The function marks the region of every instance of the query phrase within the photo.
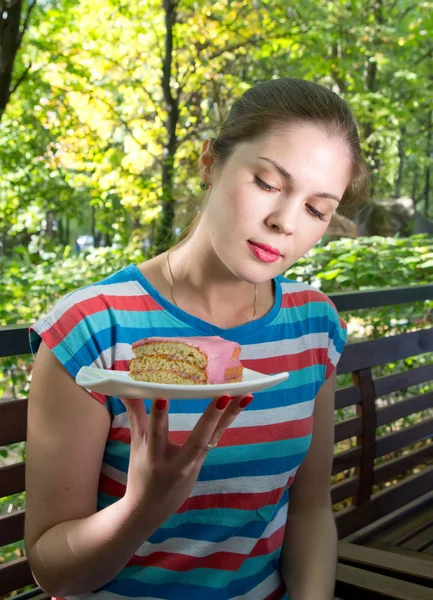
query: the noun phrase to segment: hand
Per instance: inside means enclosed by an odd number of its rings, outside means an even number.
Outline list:
[[[144,402],[136,399],[121,399],[127,410],[131,433],[130,459],[125,497],[132,505],[132,510],[146,513],[146,522],[151,522],[155,530],[170,517],[188,498],[197,480],[199,472],[208,452],[207,444],[216,444],[227,428],[236,418],[247,404],[253,399],[252,395],[233,398],[223,396],[212,400],[183,445],[170,441],[168,434],[168,399],[158,399],[153,402],[149,419]]]

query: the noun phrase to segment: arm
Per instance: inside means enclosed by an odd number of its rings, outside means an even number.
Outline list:
[[[29,401],[27,442],[25,548],[34,576],[43,589],[55,597],[90,591],[112,579],[124,566],[150,533],[137,526],[137,519],[124,498],[96,513],[97,491],[103,454],[111,420],[108,410],[74,382],[72,378],[45,345],[41,343],[34,368]]]
[[[297,473],[290,491],[290,501],[281,561],[281,572],[290,596],[291,600],[331,600],[334,596],[335,579],[337,556],[337,534],[332,509],[330,494],[330,487],[334,442],[334,402],[336,379],[335,370],[317,393],[315,404],[312,442],[308,453]]]

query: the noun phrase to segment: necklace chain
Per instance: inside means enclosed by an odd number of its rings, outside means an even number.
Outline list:
[[[174,293],[174,277],[171,268],[170,260],[169,258],[170,250],[168,250],[166,255],[170,284],[170,291],[172,300],[175,305],[180,308],[175,298]],[[254,292],[253,313],[252,320],[254,320],[256,316],[257,289],[257,285],[255,283],[254,288]]]

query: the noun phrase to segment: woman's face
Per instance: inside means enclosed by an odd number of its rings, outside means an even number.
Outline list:
[[[351,161],[347,145],[341,138],[332,138],[319,128],[311,125],[304,125],[269,134],[260,139],[238,145],[230,158],[211,180],[211,187],[202,220],[216,255],[235,276],[252,283],[259,283],[281,274],[312,248],[324,234],[350,180]]]

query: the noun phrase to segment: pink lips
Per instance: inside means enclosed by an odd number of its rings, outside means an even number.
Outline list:
[[[260,260],[267,263],[271,263],[276,261],[281,255],[280,251],[269,246],[264,244],[255,243],[248,241],[248,245],[255,256]]]

